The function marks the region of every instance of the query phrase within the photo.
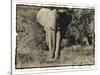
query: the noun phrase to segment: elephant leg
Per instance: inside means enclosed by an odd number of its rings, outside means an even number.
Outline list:
[[[52,58],[54,57],[54,53],[56,45],[56,32],[51,30],[49,30],[48,33],[48,40],[49,48],[50,52],[49,57]]]
[[[46,33],[46,40],[47,46],[49,46],[48,35],[48,30]]]
[[[48,31],[48,39],[47,37],[48,42],[49,52],[49,58],[52,58],[53,57],[52,46],[52,40],[51,31]]]
[[[51,36],[52,48],[52,56],[54,57],[56,46],[56,31],[51,30]]]
[[[55,54],[55,58],[58,59],[60,55],[60,51],[61,39],[61,35],[60,31],[57,31],[57,32],[56,36],[57,34],[56,41],[56,47]]]

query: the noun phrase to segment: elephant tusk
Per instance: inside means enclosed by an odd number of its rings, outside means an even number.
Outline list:
[[[51,27],[50,28],[51,30],[56,31],[56,30]]]
[[[50,28],[51,30],[56,31],[60,31],[60,28],[54,29],[51,27]]]

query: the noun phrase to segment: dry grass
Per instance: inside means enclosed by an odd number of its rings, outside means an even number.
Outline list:
[[[77,46],[68,47],[64,48],[61,52],[61,55],[59,59],[57,60],[52,61],[48,61],[48,55],[49,51],[41,50],[32,50],[28,49],[28,51],[23,51],[20,53],[17,52],[17,63],[16,67],[19,68],[21,68],[30,67],[28,68],[33,67],[39,67],[54,66],[64,65],[69,66],[82,65],[86,66],[84,65],[93,65],[95,63],[94,60],[94,50],[93,46],[83,47],[79,45]]]

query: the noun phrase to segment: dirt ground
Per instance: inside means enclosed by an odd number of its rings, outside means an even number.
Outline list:
[[[48,67],[52,66],[50,67],[57,66],[73,66],[78,65],[76,66],[80,66],[84,65],[82,66],[89,65],[94,65],[95,61],[94,63],[94,51],[92,46],[84,47],[83,48],[80,46],[71,46],[73,47],[68,47],[63,49],[61,52],[61,54],[60,59],[52,61],[48,61],[48,55],[49,51],[39,50],[31,50],[27,49],[29,50],[24,52],[23,50],[21,53],[18,53],[17,51],[18,56],[17,57],[17,63],[16,67],[19,68],[26,68],[41,67]]]
[[[16,14],[17,18],[16,16],[16,34],[17,32],[16,40],[17,44],[16,42],[16,55],[15,64],[17,69],[24,68],[30,68],[41,67],[45,67],[62,66],[76,66],[76,65],[78,66],[93,65],[95,64],[95,47],[93,45],[89,46],[73,45],[65,47],[63,47],[60,53],[60,58],[58,60],[48,61],[48,57],[49,51],[46,44],[45,39],[45,32],[42,26],[39,25],[36,21],[36,15],[38,11],[40,8],[41,7],[30,6],[17,5]]]

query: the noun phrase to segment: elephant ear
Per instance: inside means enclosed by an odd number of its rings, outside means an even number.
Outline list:
[[[70,24],[72,20],[72,16],[68,14],[66,14],[66,24],[69,25]]]
[[[72,16],[70,15],[66,12],[65,11],[67,10],[60,10],[63,12],[57,12],[59,13],[58,16],[59,14],[58,20],[57,20],[60,25],[61,28],[62,26],[66,28],[70,23],[72,20]]]
[[[60,15],[59,19],[60,17],[60,21],[64,22],[65,20],[66,25],[69,25],[70,21],[71,23],[72,17],[68,12],[68,10],[64,9],[59,9],[58,12],[59,17]],[[61,21],[61,19],[62,19],[62,20]]]

